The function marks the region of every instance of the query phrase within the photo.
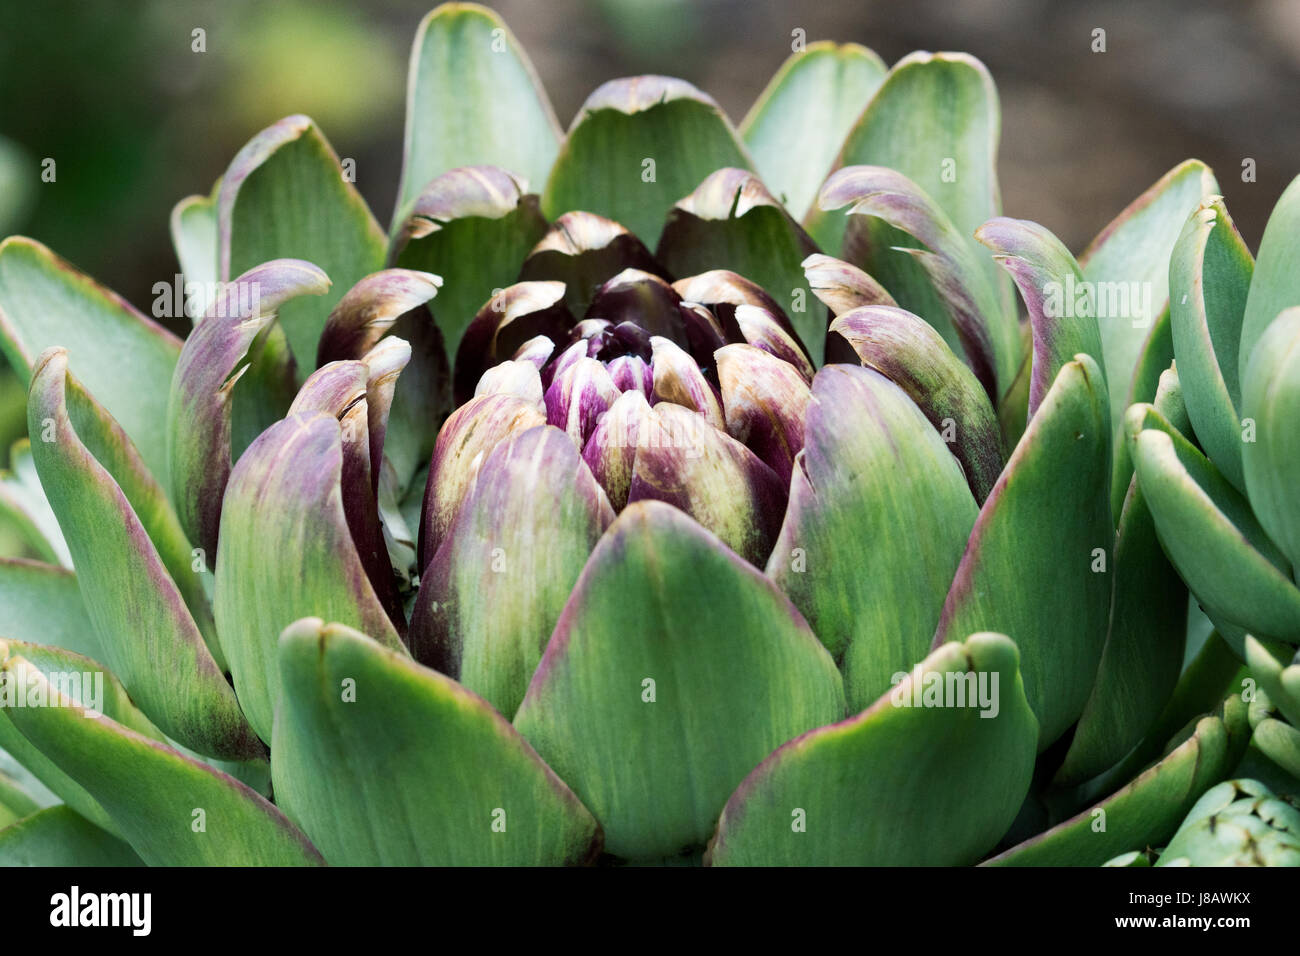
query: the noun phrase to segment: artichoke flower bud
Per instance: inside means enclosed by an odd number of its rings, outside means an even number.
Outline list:
[[[531,403],[512,395],[491,394],[472,399],[451,415],[440,429],[429,467],[429,475],[422,507],[419,535],[419,567],[423,569],[444,538],[487,453],[506,437],[547,422],[545,416]]]
[[[470,323],[456,357],[456,395],[462,406],[442,427],[432,459],[421,532],[420,564],[425,565],[444,541],[462,501],[474,485],[480,465],[500,442],[543,421],[566,434],[616,512],[643,498],[664,501],[689,514],[753,564],[763,565],[783,519],[789,480],[803,442],[803,422],[815,369],[784,311],[761,286],[735,273],[719,270],[673,282],[638,239],[616,222],[584,212],[563,214],[523,264],[520,281],[496,293]]]
[[[1224,866],[1245,865],[1300,866],[1300,810],[1292,802],[1277,796],[1264,784],[1252,779],[1236,779],[1223,782],[1205,792],[1193,807],[1158,861],[1157,866]]]
[[[514,395],[526,401],[541,411],[545,411],[544,395],[538,367],[529,360],[512,359],[495,366],[487,371],[476,386],[475,397],[494,394]]]
[[[648,396],[653,392],[653,370],[651,365],[639,355],[621,355],[612,360],[608,366],[610,375],[620,392],[636,390]]]
[[[580,449],[595,428],[598,416],[607,410],[619,396],[619,390],[603,364],[592,358],[580,357],[553,380],[545,395],[547,422],[564,430]]]
[[[573,211],[560,215],[524,261],[519,277],[520,281],[557,280],[566,284],[565,301],[573,315],[585,315],[595,292],[608,277],[629,268],[667,278],[667,274],[640,240],[620,223],[589,212]]]
[[[481,307],[466,329],[456,354],[453,370],[453,393],[458,407],[472,397],[478,381],[487,369],[503,360],[513,357],[516,351],[538,336],[544,336],[554,342],[564,341],[573,323],[572,317],[564,302],[565,285],[560,282],[521,282],[502,290]]]
[[[512,357],[513,359],[528,362],[540,370],[554,353],[555,345],[546,335],[539,335],[526,342],[518,348]]]
[[[689,354],[667,339],[657,336],[651,339],[653,350],[653,385],[652,404],[671,402],[699,413],[710,424],[717,428],[725,428],[721,404],[712,387]]]
[[[814,373],[814,368],[798,341],[779,318],[779,314],[759,305],[742,304],[734,308],[734,318],[743,341],[773,355],[796,369],[807,383],[811,383]]]
[[[587,319],[599,318],[608,320],[613,326],[631,321],[651,336],[663,336],[684,347],[690,344],[686,318],[683,314],[682,299],[666,281],[650,273],[630,268],[624,270],[603,284],[594,296],[586,314]]]
[[[808,383],[797,369],[757,347],[746,344],[731,344],[719,350],[717,360],[728,434],[754,450],[760,459],[772,468],[788,488],[796,457],[803,447],[805,418],[812,393]]]

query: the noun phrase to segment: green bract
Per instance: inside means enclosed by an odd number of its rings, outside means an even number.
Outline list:
[[[304,865],[701,862],[713,865],[1078,865],[1164,863],[1300,863],[1300,599],[1300,179],[1281,198],[1254,264],[1202,163],[1184,162],[1139,197],[1077,258],[1041,224],[1002,217],[995,169],[1000,117],[993,78],[966,54],[910,54],[889,69],[867,48],[816,42],[789,58],[738,129],[709,96],[682,80],[651,75],[604,82],[563,133],[523,49],[492,11],[459,2],[438,7],[420,24],[411,61],[403,170],[395,218],[382,229],[313,120],[291,115],[251,138],[212,190],[179,202],[170,229],[197,313],[183,342],[31,238],[0,242],[0,348],[27,385],[28,432],[0,481],[0,512],[26,550],[0,559],[0,758],[0,858],[5,863]]]

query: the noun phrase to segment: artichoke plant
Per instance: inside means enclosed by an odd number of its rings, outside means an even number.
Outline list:
[[[183,341],[31,238],[0,243],[0,346],[26,382],[28,433],[0,486],[0,505],[31,551],[0,561],[0,860],[89,864],[579,864],[584,863],[1097,865],[1166,845],[1178,861],[1296,862],[1290,794],[1300,793],[1290,648],[1300,640],[1294,434],[1286,421],[1300,377],[1289,361],[1300,323],[1295,241],[1300,185],[1283,195],[1253,267],[1203,163],[1178,165],[1110,223],[1078,260],[1042,225],[1002,217],[995,169],[1000,110],[989,73],[969,55],[914,53],[888,68],[867,48],[818,42],[794,51],[737,130],[711,98],[683,80],[648,75],[600,85],[563,133],[525,54],[492,11],[461,3],[437,7],[420,25],[411,59],[403,170],[391,229],[382,230],[318,126],[302,115],[280,120],[248,141],[209,193],[180,201],[170,223],[183,281],[159,283],[154,312],[193,320]],[[1269,849],[1251,856],[1200,825],[1226,815]],[[1238,410],[1257,423],[1242,445]]]

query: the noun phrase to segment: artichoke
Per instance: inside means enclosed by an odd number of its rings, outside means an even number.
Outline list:
[[[30,548],[0,562],[0,861],[166,865],[708,863],[714,865],[1096,865],[1167,843],[1180,861],[1296,863],[1294,811],[1281,796],[1300,791],[1293,726],[1296,697],[1280,660],[1300,638],[1292,438],[1285,421],[1300,375],[1287,362],[1300,325],[1292,239],[1300,185],[1283,196],[1254,271],[1204,164],[1184,162],[1133,202],[1077,260],[1044,226],[1000,216],[997,94],[986,69],[969,55],[914,53],[888,68],[865,47],[819,43],[795,50],[737,130],[710,97],[683,81],[650,75],[604,83],[563,133],[525,54],[493,12],[459,2],[438,7],[421,22],[411,60],[403,171],[390,230],[381,230],[322,131],[306,116],[286,117],[250,139],[209,193],[180,201],[170,224],[183,279],[156,287],[155,315],[193,319],[183,341],[31,238],[0,243],[0,346],[27,386],[28,433],[0,484],[0,507]],[[1205,838],[1201,821],[1227,816],[1259,853]],[[1227,793],[1214,786],[1259,766],[1271,781]],[[1238,406],[1257,422],[1253,445],[1232,442]]]
[[[1295,235],[1300,222],[1300,180],[1283,193],[1266,227],[1258,261],[1253,261],[1220,196],[1206,197],[1187,219],[1170,260],[1170,326],[1186,414],[1176,422],[1140,401],[1125,413],[1129,451],[1148,499],[1163,548],[1220,634],[1244,657],[1246,637],[1300,643],[1300,593],[1293,573],[1300,560],[1300,513],[1296,510],[1297,450],[1294,414],[1300,402],[1296,344],[1300,343],[1300,314],[1293,299]]]

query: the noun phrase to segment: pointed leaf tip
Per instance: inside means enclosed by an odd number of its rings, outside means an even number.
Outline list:
[[[990,848],[1009,827],[1030,785],[1038,730],[1019,677],[1015,644],[1004,635],[984,633],[937,649],[908,672],[898,672],[896,686],[855,717],[810,732],[782,746],[751,772],[728,800],[706,860],[712,865],[968,865]]]
[[[184,344],[172,378],[167,420],[172,496],[186,534],[205,550],[210,560],[216,553],[223,495],[233,459],[255,435],[287,410],[295,388],[292,360],[266,362],[273,367],[268,379],[249,373],[245,360],[257,350],[258,338],[264,344],[283,304],[298,296],[319,296],[328,290],[331,282],[323,270],[304,260],[278,259],[258,265],[224,286]],[[240,379],[246,375],[251,380],[240,386]],[[256,414],[244,410],[256,405]]]
[[[685,81],[663,76],[643,76],[608,81],[591,94],[579,110],[552,169],[543,198],[543,210],[551,219],[569,210],[587,210],[621,222],[646,243],[657,237],[668,210],[707,176],[722,167],[751,168],[750,158],[733,127],[715,102]]]
[[[39,436],[44,429],[52,440],[36,442],[33,452],[41,478],[62,527],[79,530],[67,538],[82,596],[105,657],[152,720],[174,738],[203,753],[239,760],[262,753],[178,586],[120,484],[84,443],[80,433],[102,424],[97,404],[79,408],[67,398],[77,393],[64,349],[52,348],[42,354],[34,370],[28,405],[28,429]],[[128,441],[119,432],[100,443],[105,447]],[[190,583],[197,587],[195,574],[187,567]],[[155,503],[161,503],[161,489],[155,489]],[[171,666],[158,667],[159,660],[169,661]]]
[[[628,859],[659,859],[698,849],[709,836],[728,794],[764,755],[799,733],[844,717],[844,702],[839,673],[805,622],[774,586],[679,510],[657,501],[630,504],[599,541],[567,604],[514,723],[516,727],[570,785],[604,827],[609,853]],[[693,729],[721,724],[729,726],[728,735],[700,734]]]
[[[361,632],[308,617],[286,627],[278,646],[282,706],[276,720],[272,767],[276,796],[334,865],[557,865],[592,862],[600,852],[602,831],[590,813],[500,714],[458,683],[376,643]],[[333,729],[329,734],[318,733],[325,723]]]
[[[402,171],[396,206],[399,214],[436,176],[458,167],[489,164],[508,170],[539,186],[545,182],[564,136],[546,93],[529,58],[508,26],[494,11],[474,3],[443,3],[424,17],[417,30],[410,57]]]

